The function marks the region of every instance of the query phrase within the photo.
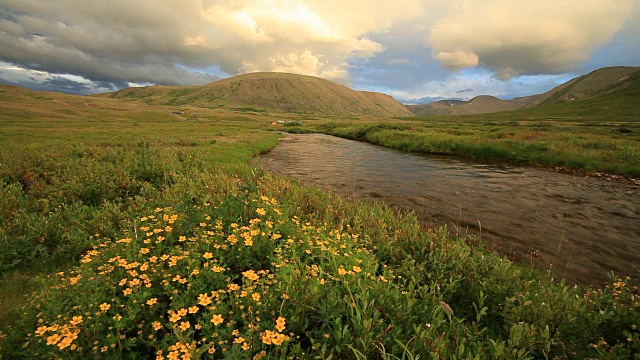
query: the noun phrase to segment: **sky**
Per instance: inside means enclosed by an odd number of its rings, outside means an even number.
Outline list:
[[[37,90],[84,94],[112,91],[131,86],[160,85],[200,85],[231,76],[258,71],[287,72],[321,77],[360,90],[385,92],[404,103],[424,103],[441,99],[469,99],[478,95],[491,95],[506,99],[544,92],[575,77],[605,66],[640,66],[640,0],[249,0],[0,0],[0,83],[21,86]]]

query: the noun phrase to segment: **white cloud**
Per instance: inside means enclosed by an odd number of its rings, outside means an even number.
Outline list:
[[[566,72],[576,68],[589,57],[590,53],[610,40],[623,25],[629,14],[632,7],[632,0],[518,0],[466,0],[459,2],[459,6],[451,9],[451,13],[438,21],[432,28],[427,41],[434,57],[447,69],[459,69],[480,65],[495,72],[502,79],[508,79],[514,76],[526,74],[557,74]]]
[[[38,0],[0,0],[0,8],[8,14],[0,19],[0,60],[50,72],[75,73],[93,80],[116,80],[181,85],[207,82],[213,79],[184,69],[216,66],[230,74],[258,71],[286,71],[319,76],[342,81],[347,77],[350,60],[370,57],[385,50],[383,46],[369,38],[370,34],[386,31],[394,22],[407,20],[419,15],[424,5],[420,0],[383,1],[291,0],[82,0],[59,0],[51,3]]]

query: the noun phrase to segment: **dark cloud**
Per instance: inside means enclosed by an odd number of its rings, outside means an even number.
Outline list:
[[[471,88],[465,88],[467,89],[457,90],[456,93],[474,92],[472,91],[475,91]]]
[[[43,81],[43,86],[55,89],[58,89],[58,91],[67,93],[76,94],[85,94],[90,92],[94,88],[89,84],[80,82],[59,76],[54,76]]]

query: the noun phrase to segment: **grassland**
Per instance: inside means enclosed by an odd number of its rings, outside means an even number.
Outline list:
[[[457,155],[479,160],[507,162],[532,166],[559,167],[566,170],[577,170],[583,172],[599,172],[636,177],[640,177],[640,104],[619,96],[605,96],[597,99],[498,113],[449,117],[432,116],[396,119],[392,121],[358,122],[340,121],[310,122],[292,131],[305,132],[320,132],[372,143],[409,152]],[[632,98],[640,99],[640,93]]]
[[[640,300],[622,279],[614,279],[609,287],[597,290],[569,287],[532,268],[512,263],[488,251],[474,238],[458,238],[441,228],[425,228],[412,214],[401,215],[380,204],[353,202],[270,175],[249,165],[252,157],[276,145],[278,136],[270,122],[283,116],[183,107],[155,106],[119,100],[24,94],[12,99],[0,96],[0,264],[2,293],[0,308],[0,358],[238,358],[433,359],[632,358],[640,352]],[[406,132],[429,127],[429,120],[391,120],[389,125],[367,124],[367,128]],[[361,125],[325,125],[333,120],[322,117],[287,129],[319,127],[338,133]],[[446,130],[458,124],[437,125]]]

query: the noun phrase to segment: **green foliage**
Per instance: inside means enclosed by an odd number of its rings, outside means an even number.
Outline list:
[[[401,216],[379,205],[350,202],[278,179],[253,173],[240,177],[225,175],[217,179],[229,185],[214,199],[158,208],[133,219],[115,235],[97,238],[76,267],[42,279],[43,286],[22,310],[23,318],[5,333],[1,351],[12,358],[54,357],[73,358],[99,357],[108,358],[163,356],[265,358],[409,358],[426,357],[446,359],[471,358],[631,358],[638,350],[640,302],[622,280],[603,290],[587,290],[556,284],[536,270],[516,265],[484,249],[473,239],[452,237],[445,229],[422,228],[412,215]]]

